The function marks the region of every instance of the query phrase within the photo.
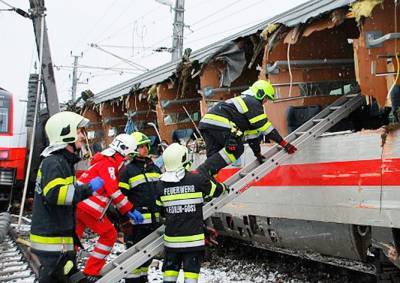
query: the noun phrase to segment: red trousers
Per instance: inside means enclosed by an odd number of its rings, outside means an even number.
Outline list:
[[[106,257],[108,256],[112,249],[117,239],[117,234],[116,230],[114,226],[109,219],[105,216],[100,220],[82,210],[78,209],[77,208],[76,215],[77,220],[76,225],[76,233],[79,238],[82,238],[84,230],[87,227],[94,232],[100,236],[89,258],[86,263],[83,273],[87,275],[98,276],[106,261]]]

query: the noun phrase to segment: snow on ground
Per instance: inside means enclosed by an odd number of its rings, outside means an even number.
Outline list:
[[[300,259],[296,257],[287,256],[261,250],[245,246],[233,246],[220,244],[220,247],[209,249],[202,266],[199,283],[258,283],[269,282],[292,283],[300,283],[311,282],[326,283],[339,282],[343,283],[350,282],[361,282],[358,274],[345,269]],[[149,282],[154,283],[162,283],[162,259],[158,260],[154,259],[149,271]],[[125,250],[124,244],[118,243],[114,247],[112,254],[108,259],[112,259]],[[94,245],[97,239],[93,238],[83,243],[89,252]],[[183,282],[183,272],[181,270],[178,282]],[[363,282],[373,282],[371,278],[366,278]]]

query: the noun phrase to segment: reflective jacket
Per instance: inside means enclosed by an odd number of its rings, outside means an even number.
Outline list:
[[[150,158],[141,159],[136,157],[129,163],[121,174],[119,184],[119,186],[124,195],[126,195],[131,202],[135,204],[135,208],[141,212],[144,218],[143,224],[148,224],[159,221],[159,209],[155,204],[156,183],[159,181],[161,171],[158,166],[155,165]]]
[[[33,251],[38,252],[42,252],[58,253],[62,251],[74,251],[75,213],[76,204],[83,199],[89,197],[93,192],[86,186],[76,186],[73,165],[79,160],[77,156],[64,149],[52,153],[44,159],[41,164],[37,176],[34,197],[33,209],[30,238]]]
[[[264,112],[262,101],[257,100],[251,95],[241,95],[219,103],[214,106],[204,115],[199,124],[199,129],[205,129],[209,128],[218,130],[221,129],[230,130],[233,128],[237,128],[243,132],[246,139],[253,139],[258,137],[261,135],[268,135],[274,128]]]
[[[97,152],[91,161],[91,165],[88,170],[83,173],[79,179],[79,182],[87,183],[92,179],[97,176],[101,177],[104,182],[104,186],[98,190],[89,198],[79,203],[77,207],[98,219],[102,216],[110,201],[116,206],[120,213],[124,215],[134,207],[121,192],[118,187],[118,172],[120,167],[123,163],[124,159],[121,155],[117,154],[110,157]]]
[[[166,182],[160,181],[157,185],[157,195],[156,204],[163,207],[166,220],[165,224],[164,245],[167,250],[180,251],[204,250],[205,239],[203,221],[203,212],[202,207],[205,199],[209,198],[216,197],[222,194],[225,188],[223,184],[213,182],[202,174],[192,170],[192,172],[186,172],[185,176],[178,182]]]

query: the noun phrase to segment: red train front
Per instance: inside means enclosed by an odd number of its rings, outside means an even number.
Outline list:
[[[20,109],[25,109],[24,105],[20,105],[24,107],[15,107],[17,103],[23,104],[15,99],[17,98],[4,89],[0,88],[0,203],[8,200],[12,187],[23,183],[25,176],[26,149],[27,133],[24,121],[25,121],[25,113],[13,111],[17,108]]]

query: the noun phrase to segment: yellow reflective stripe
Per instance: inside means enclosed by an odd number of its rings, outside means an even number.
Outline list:
[[[65,186],[60,187],[57,200],[57,205],[65,205],[66,198],[68,190],[68,185],[63,185]]]
[[[236,100],[239,103],[243,111],[243,113],[244,113],[248,112],[248,108],[244,101],[242,97],[239,96],[232,99]]]
[[[32,242],[44,244],[73,244],[73,238],[71,237],[46,237],[33,234],[30,234],[30,241]]]
[[[42,172],[40,168],[39,169],[37,173],[37,177],[40,178],[42,177]]]
[[[156,200],[156,205],[161,206],[163,206],[163,204],[160,200]]]
[[[45,187],[43,191],[44,196],[46,196],[49,191],[56,186],[61,185],[66,185],[71,184],[74,182],[74,178],[75,177],[71,176],[64,179],[65,178],[57,178],[49,182]]]
[[[223,148],[223,151],[224,153],[229,159],[232,163],[236,161],[237,160],[235,156],[232,154],[227,152],[225,148]]]
[[[196,192],[192,193],[187,193],[164,196],[161,196],[161,201],[163,202],[175,200],[179,200],[195,198],[202,198],[202,192]]]
[[[199,274],[197,273],[188,272],[184,272],[184,277],[187,278],[193,279],[197,279],[199,278]]]
[[[265,131],[270,127],[272,126],[272,123],[268,121],[269,122],[267,122],[261,127],[256,130],[261,133]]]
[[[244,133],[245,136],[249,136],[252,135],[256,136],[264,132],[273,125],[272,124],[269,120],[267,123],[266,123],[261,127],[257,129],[250,130],[246,130]]]
[[[151,213],[143,213],[142,215],[144,219],[151,219]],[[156,212],[154,214],[157,219],[160,215],[160,213]]]
[[[206,113],[208,114],[205,114],[203,118],[217,121],[225,124],[230,125],[230,123],[229,119],[226,118],[218,115],[212,114]]]
[[[144,175],[142,174],[135,176],[130,178],[129,181],[129,183],[131,183],[135,182],[139,180],[145,179]]]
[[[164,271],[163,275],[169,277],[177,277],[179,275],[179,271],[171,270],[168,270]]]
[[[246,130],[244,133],[245,136],[251,135],[255,135],[259,134],[258,130]]]
[[[203,240],[205,239],[205,235],[203,233],[201,234],[194,235],[188,236],[168,236],[164,234],[164,240],[168,242],[174,243],[185,242],[189,242]]]
[[[160,176],[160,174],[158,173],[145,173],[146,177],[151,178],[159,178]]]
[[[214,194],[217,186],[214,182],[210,181],[212,186],[211,185],[211,189],[209,195],[211,198]]]
[[[264,113],[259,115],[255,117],[253,117],[253,118],[249,120],[251,124],[254,124],[264,119],[267,119],[267,115]]]
[[[130,188],[129,184],[123,182],[119,182],[118,186],[127,190],[130,190]]]

